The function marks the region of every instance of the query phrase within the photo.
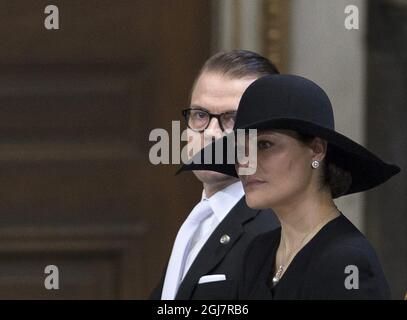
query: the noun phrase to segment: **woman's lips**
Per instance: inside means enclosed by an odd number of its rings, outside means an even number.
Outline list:
[[[260,180],[254,179],[249,179],[251,180],[247,180],[243,181],[243,185],[245,190],[249,190],[254,189],[260,186],[266,182]]]

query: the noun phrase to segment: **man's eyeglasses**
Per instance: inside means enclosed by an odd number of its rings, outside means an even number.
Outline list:
[[[236,113],[235,111],[232,111],[219,114],[213,114],[203,109],[196,109],[188,108],[181,111],[185,119],[187,126],[192,130],[196,132],[202,132],[208,127],[210,122],[212,118],[216,118],[222,131],[228,132],[232,131],[235,123]]]

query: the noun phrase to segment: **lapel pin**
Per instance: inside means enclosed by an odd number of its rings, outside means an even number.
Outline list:
[[[226,234],[224,235],[220,238],[220,242],[221,244],[225,244],[229,243],[230,239],[230,236]]]

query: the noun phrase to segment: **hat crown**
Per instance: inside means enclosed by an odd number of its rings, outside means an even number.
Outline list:
[[[309,122],[329,129],[334,130],[334,117],[331,102],[323,89],[313,82],[300,76],[292,75],[272,75],[262,77],[253,82],[245,91],[240,101],[235,125],[235,129],[246,128],[271,120],[278,119],[288,119],[299,120]]]

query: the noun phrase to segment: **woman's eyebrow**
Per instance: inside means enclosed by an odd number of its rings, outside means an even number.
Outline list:
[[[257,134],[257,137],[268,136],[274,136],[277,135],[273,132],[266,132],[268,133],[264,132],[261,132]]]

